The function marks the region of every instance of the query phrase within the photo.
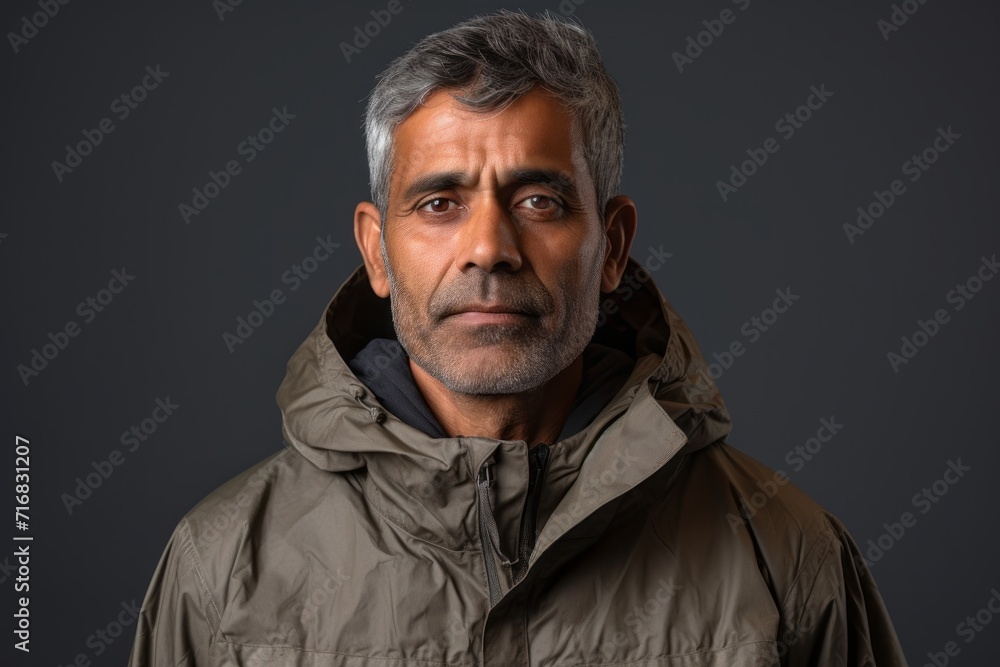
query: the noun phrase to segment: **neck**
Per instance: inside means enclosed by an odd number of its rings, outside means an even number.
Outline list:
[[[522,440],[532,447],[539,443],[551,444],[556,442],[569,415],[583,377],[583,357],[582,352],[569,366],[545,383],[533,389],[518,394],[474,395],[453,392],[410,360],[410,367],[416,385],[433,413],[449,437],[464,436],[512,440]]]

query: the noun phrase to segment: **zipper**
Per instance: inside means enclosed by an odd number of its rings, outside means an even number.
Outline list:
[[[487,459],[477,476],[476,482],[479,500],[479,527],[488,585],[491,608],[496,605],[501,595],[495,555],[499,557],[504,568],[511,572],[513,583],[517,584],[526,574],[531,554],[535,548],[537,519],[542,484],[550,452],[550,446],[539,442],[528,454],[529,482],[523,511],[516,560],[510,561],[499,548],[499,535],[490,495],[490,490],[495,482],[493,467],[495,463],[493,456]],[[613,406],[603,421],[604,425],[612,422],[624,412],[621,408],[630,402],[639,388],[636,384]],[[488,540],[489,544],[484,543],[484,537]]]
[[[525,505],[522,514],[521,528],[518,544],[517,557],[513,562],[506,558],[499,548],[499,535],[490,495],[490,490],[495,482],[493,472],[494,460],[492,456],[487,459],[476,478],[478,497],[478,517],[481,543],[488,585],[491,608],[498,602],[501,595],[496,560],[498,555],[502,565],[511,572],[513,583],[517,584],[526,574],[531,553],[535,548],[537,516],[542,484],[551,446],[540,442],[528,454],[529,482]],[[614,405],[602,421],[602,426],[612,422],[624,412],[621,408],[631,401],[639,387],[635,386]]]
[[[496,558],[498,556],[505,568],[510,567],[511,563],[503,554],[499,547],[499,536],[490,495],[490,490],[496,481],[493,475],[494,458],[490,457],[485,463],[477,476],[477,487],[479,499],[479,521],[480,535],[489,591],[491,609],[499,600],[500,592],[499,575],[497,571]]]
[[[535,544],[538,507],[541,494],[541,488],[549,453],[549,446],[544,443],[539,443],[531,451],[528,457],[529,471],[529,480],[526,499],[521,524],[521,534],[519,538],[518,558],[514,563],[517,567],[513,574],[513,579],[515,584],[521,580],[526,573],[531,555]]]
[[[497,560],[510,572],[514,584],[518,583],[526,574],[531,554],[535,546],[537,518],[541,489],[550,449],[545,443],[539,443],[528,454],[529,479],[525,503],[522,515],[517,557],[513,562],[502,553],[499,544],[499,533],[493,509],[490,491],[495,482],[493,471],[494,461],[492,457],[487,460],[477,476],[477,488],[479,499],[479,525],[491,607],[496,604],[501,596]]]

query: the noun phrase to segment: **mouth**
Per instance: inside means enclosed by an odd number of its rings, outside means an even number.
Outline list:
[[[535,313],[517,307],[503,304],[472,304],[455,309],[444,318],[468,324],[496,324],[517,323],[539,316]]]

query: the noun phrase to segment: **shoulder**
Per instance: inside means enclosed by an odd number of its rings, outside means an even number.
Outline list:
[[[887,610],[870,569],[856,543],[841,520],[803,492],[781,470],[776,471],[723,442],[696,451],[688,462],[689,475],[685,483],[699,485],[706,497],[714,496],[710,511],[702,515],[703,521],[713,517],[717,524],[716,538],[743,558],[756,560],[758,571],[769,588],[780,617],[779,645],[787,654],[788,664],[851,664],[906,665],[905,660]],[[845,644],[852,646],[853,658],[843,654]]]
[[[204,497],[183,516],[173,530],[148,590],[144,606],[162,607],[164,617],[179,614],[182,607],[192,604],[203,625],[214,632],[231,600],[244,585],[237,573],[257,572],[258,567],[281,568],[293,551],[311,549],[310,542],[327,534],[331,525],[343,527],[354,522],[364,502],[363,493],[351,473],[326,471],[317,467],[292,447],[285,447],[236,475]]]
[[[341,525],[357,514],[363,495],[350,473],[325,471],[317,467],[293,448],[287,446],[239,473],[204,497],[183,516],[171,540],[183,539],[191,576],[202,578],[214,597],[228,598],[227,583],[233,570],[252,558],[252,554],[270,552],[301,541],[305,535],[322,530],[319,521]]]
[[[266,510],[266,506],[274,491],[286,486],[291,479],[301,475],[300,467],[302,458],[292,447],[284,446],[281,450],[269,456],[234,476],[197,502],[184,516],[184,521],[189,525],[193,538],[199,542],[213,542],[219,537],[232,532],[233,526],[244,523],[260,512]]]
[[[849,532],[838,518],[794,484],[782,470],[776,470],[721,441],[694,452],[685,463],[685,473],[680,481],[685,488],[684,497],[698,506],[703,521],[712,522],[734,549],[758,560],[762,574],[768,582],[779,606],[800,607],[815,585],[826,582],[830,584],[844,577],[867,573],[867,568]]]
[[[784,540],[790,532],[816,538],[834,528],[825,520],[832,517],[825,508],[792,482],[784,470],[776,470],[724,442],[719,442],[694,452],[686,464],[689,478],[708,489],[727,489],[726,519],[734,531],[741,527],[751,526],[767,533],[770,527],[781,532]]]
[[[319,468],[287,444],[280,450],[241,472],[208,494],[186,513],[183,520],[189,525],[194,546],[206,554],[224,556],[221,551],[238,546],[247,532],[254,531],[254,541],[273,538],[287,528],[287,523],[300,523],[318,504],[335,507],[344,505],[335,499],[360,493],[349,473],[327,471]]]

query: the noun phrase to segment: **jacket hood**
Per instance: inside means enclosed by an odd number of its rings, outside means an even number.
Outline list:
[[[386,411],[347,363],[374,338],[396,339],[388,299],[379,298],[371,288],[363,264],[345,281],[328,304],[318,324],[289,360],[285,377],[276,396],[282,415],[283,435],[287,443],[320,468],[331,471],[347,471],[367,466],[373,456],[392,453],[408,459],[430,457],[445,465],[454,456],[458,438],[432,438]],[[625,281],[611,295],[602,295],[602,310],[605,317],[591,341],[625,353],[635,362],[622,394],[604,408],[621,407],[621,398],[634,398],[638,383],[649,383],[652,397],[687,439],[680,453],[688,453],[725,438],[731,430],[730,416],[691,331],[654,284],[648,272],[630,257],[626,270],[635,276],[628,287]]]
[[[584,356],[586,370],[574,413],[583,413],[556,443],[528,450],[527,442],[474,437],[434,437],[417,426],[404,358],[374,359],[384,376],[359,368],[369,387],[348,370],[358,350],[395,351],[387,302],[374,297],[362,268],[354,272],[330,303],[319,324],[291,359],[279,396],[288,446],[219,488],[184,516],[164,551],[143,602],[130,665],[227,665],[395,667],[546,665],[717,667],[736,665],[906,666],[905,660],[869,568],[843,525],[773,470],[719,441],[729,432],[729,418],[690,333],[639,266],[630,262],[628,285],[601,303],[607,317]],[[388,382],[412,400],[409,405],[392,400]],[[756,501],[767,490],[766,508]]]

